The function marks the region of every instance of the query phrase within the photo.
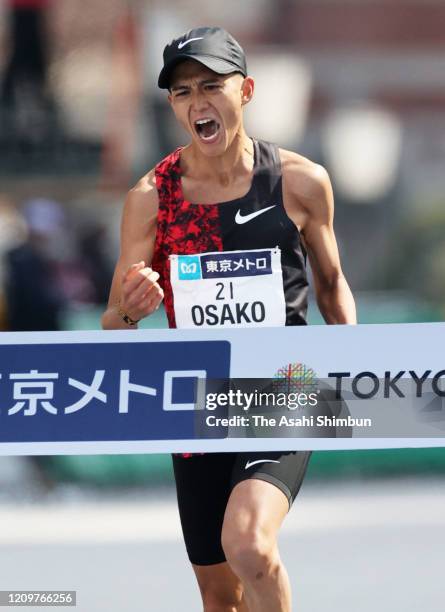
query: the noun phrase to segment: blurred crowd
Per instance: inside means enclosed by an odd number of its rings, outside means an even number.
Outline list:
[[[42,198],[26,200],[19,209],[5,199],[0,200],[0,271],[1,329],[11,331],[57,331],[65,328],[65,317],[68,310],[87,308],[95,305],[104,306],[107,301],[112,272],[112,262],[108,253],[108,239],[104,224],[65,208],[58,201]]]

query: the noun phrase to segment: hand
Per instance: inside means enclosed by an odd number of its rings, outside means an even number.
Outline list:
[[[132,265],[123,276],[122,283],[122,290],[120,302],[121,309],[132,319],[137,321],[151,314],[158,309],[161,302],[164,296],[164,292],[157,282],[159,278],[159,274],[150,268],[145,266],[145,261],[140,262]]]

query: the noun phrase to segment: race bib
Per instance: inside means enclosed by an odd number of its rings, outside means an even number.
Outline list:
[[[171,284],[173,292],[175,319],[178,328],[237,327],[284,326],[286,314],[281,264],[280,248],[271,249],[204,253],[189,255],[170,255],[171,274]]]

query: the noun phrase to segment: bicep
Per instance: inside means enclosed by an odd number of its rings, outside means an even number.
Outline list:
[[[318,178],[310,198],[305,201],[306,217],[302,233],[315,281],[318,285],[329,284],[341,275],[341,267],[337,243],[334,231],[333,219],[334,215],[334,206],[332,188],[327,174],[324,170]]]

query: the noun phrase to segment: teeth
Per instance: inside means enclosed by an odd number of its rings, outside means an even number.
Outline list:
[[[195,122],[198,125],[202,125],[210,122],[214,120],[211,119],[200,119]]]

